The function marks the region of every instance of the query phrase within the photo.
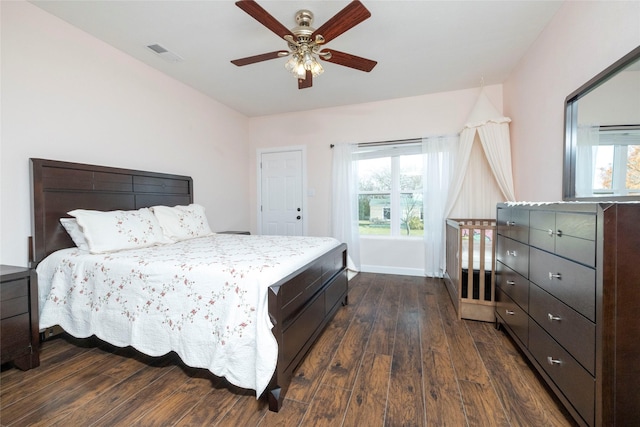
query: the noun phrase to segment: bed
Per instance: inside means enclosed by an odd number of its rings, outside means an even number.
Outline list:
[[[446,286],[459,319],[477,320],[491,322],[495,321],[494,271],[495,247],[493,243],[496,233],[496,221],[491,219],[452,219],[446,219],[446,270],[444,276]]]
[[[281,236],[257,236],[217,233],[165,245],[137,248],[121,252],[90,254],[78,249],[60,222],[71,210],[122,211],[131,212],[157,206],[187,206],[193,204],[193,180],[185,176],[31,158],[33,229],[29,258],[32,267],[48,271],[46,280],[42,280],[41,304],[50,304],[55,308],[43,313],[41,327],[59,320],[56,312],[75,302],[72,314],[77,318],[92,316],[98,311],[111,312],[110,324],[101,325],[99,339],[111,330],[129,328],[129,337],[107,337],[113,344],[123,346],[135,341],[134,347],[153,356],[175,350],[186,364],[219,372],[233,383],[242,387],[255,389],[257,395],[266,398],[272,411],[280,410],[294,371],[337,310],[348,302],[348,285],[346,265],[346,245],[328,238],[300,238],[288,240]],[[198,359],[199,355],[217,347],[201,340],[178,342],[176,336],[186,335],[195,317],[210,319],[218,315],[206,310],[218,299],[232,302],[229,316],[252,315],[256,318],[250,321],[237,320],[234,324],[255,329],[256,342],[228,345],[232,337],[228,325],[210,331],[218,343],[237,348],[241,352],[230,352],[221,367],[212,370]],[[78,290],[78,283],[71,290],[59,291],[65,278],[62,267],[49,266],[55,256],[74,266],[82,264],[102,266],[90,275],[99,275],[105,271],[124,284],[127,268],[148,280],[146,284],[127,287],[135,290],[133,294],[121,294],[127,286],[114,287],[89,302],[78,303],[88,292]],[[241,358],[246,347],[254,347],[258,363],[254,369],[257,386],[241,384],[229,364]],[[220,291],[204,302],[199,290],[192,283],[214,282],[213,277],[224,273],[211,273],[203,268],[215,263],[225,265],[225,292]],[[163,264],[177,256],[162,252],[166,248],[177,249],[183,262],[181,276],[157,277]],[[184,314],[166,315],[175,308],[164,302],[170,300],[176,305],[183,299],[160,298],[176,288],[184,288],[188,282],[190,286]],[[210,261],[202,261],[202,255],[194,255],[193,265],[186,262],[196,250],[223,247],[223,254]],[[141,329],[135,325],[150,311],[165,314],[164,321],[148,321]],[[139,297],[134,293],[146,291],[147,306],[123,307],[125,303]],[[239,253],[241,258],[255,252],[262,253],[262,258],[243,264],[231,256]],[[80,335],[87,335],[92,328],[75,319]],[[279,252],[296,262],[285,265],[273,253]],[[254,286],[243,288],[231,280],[253,280]],[[115,310],[102,300],[108,297],[114,305],[116,300],[122,307]],[[235,336],[250,336],[244,329]],[[111,262],[121,262],[121,271]],[[122,317],[112,316],[119,309]],[[274,354],[266,350],[275,345]],[[143,266],[151,270],[139,273]],[[265,324],[271,331],[264,333]],[[85,261],[85,255],[95,257]],[[67,328],[77,328],[68,322]]]

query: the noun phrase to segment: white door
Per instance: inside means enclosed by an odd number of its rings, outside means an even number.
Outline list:
[[[267,235],[303,235],[303,163],[302,150],[295,150],[291,151],[261,153],[260,159],[261,189],[261,233]]]

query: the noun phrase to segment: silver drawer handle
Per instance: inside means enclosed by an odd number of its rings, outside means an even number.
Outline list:
[[[549,229],[548,231],[548,235],[551,236],[553,236],[555,234],[554,231],[555,230]]]
[[[562,361],[558,359],[554,359],[550,356],[547,357],[548,364],[553,366],[554,365],[561,365],[562,363]]]
[[[510,255],[515,257],[516,256],[517,256],[515,249],[514,251],[511,251],[507,250],[506,253],[507,257],[508,256]]]
[[[515,312],[511,310],[505,310],[505,314],[510,315],[515,315]]]
[[[511,285],[515,285],[516,283],[516,282],[512,280],[508,280],[507,279],[506,284]]]
[[[549,272],[549,280],[557,279],[561,279],[561,273],[555,273]]]
[[[506,224],[508,226],[514,226],[517,224],[513,221],[507,221]]]
[[[560,321],[562,320],[561,317],[557,316],[552,315],[554,314],[548,313],[548,320],[551,321]]]

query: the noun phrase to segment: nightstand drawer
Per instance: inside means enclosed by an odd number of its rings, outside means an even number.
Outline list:
[[[3,301],[25,296],[28,296],[29,283],[28,279],[24,278],[25,279],[21,279],[4,282],[3,281],[2,286],[0,289],[0,301]],[[4,313],[2,313],[2,317],[5,318]]]
[[[28,296],[21,296],[23,297],[13,298],[7,300],[3,299],[0,304],[0,309],[1,317],[3,320],[7,318],[15,316],[20,314],[27,313],[28,315],[29,307],[29,300]]]
[[[0,357],[3,363],[16,357],[22,356],[30,353],[31,336],[30,335],[30,320],[29,313],[25,313],[20,315],[7,318],[2,320],[0,331]]]
[[[27,370],[39,366],[39,343],[37,289],[37,276],[34,270],[28,268],[8,265],[0,265],[0,362],[4,364],[10,361],[16,367],[22,370]]]

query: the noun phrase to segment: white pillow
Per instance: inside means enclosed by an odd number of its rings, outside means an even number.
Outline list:
[[[158,220],[163,230],[165,237],[174,240],[182,240],[199,237],[212,234],[203,206],[196,204],[191,204],[187,206],[177,206],[173,207],[161,206],[155,206],[151,208],[154,214]]]
[[[162,229],[156,218],[149,208],[144,208],[137,210],[125,211],[121,210],[111,211],[98,211],[77,209],[67,213],[75,218],[81,228],[91,253],[101,253],[152,246],[158,244],[171,243],[172,241],[164,237]]]
[[[75,218],[60,218],[60,222],[67,232],[76,246],[82,250],[89,251],[89,247],[87,242],[81,229]]]

